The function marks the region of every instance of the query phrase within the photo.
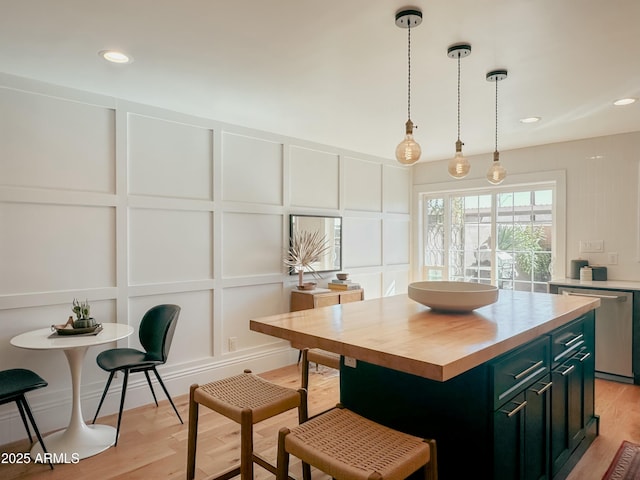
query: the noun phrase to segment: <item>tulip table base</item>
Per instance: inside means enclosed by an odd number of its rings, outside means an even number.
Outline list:
[[[54,455],[52,461],[60,463],[76,462],[81,459],[95,455],[107,449],[115,443],[116,437],[116,429],[106,425],[87,425],[84,420],[82,414],[80,394],[80,385],[83,362],[88,346],[82,346],[64,350],[70,370],[72,383],[72,411],[69,426],[64,430],[56,432],[43,438],[48,452]],[[43,454],[41,445],[38,441],[31,451],[33,458],[38,458],[37,453]]]

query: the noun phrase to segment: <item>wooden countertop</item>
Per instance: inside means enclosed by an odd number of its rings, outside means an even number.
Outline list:
[[[599,306],[599,299],[501,290],[498,302],[465,314],[437,313],[403,295],[392,296],[333,306],[262,317],[250,321],[251,330],[288,340],[294,344],[321,349],[434,380],[445,381],[554,329]]]

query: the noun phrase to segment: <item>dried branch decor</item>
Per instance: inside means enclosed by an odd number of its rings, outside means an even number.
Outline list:
[[[299,273],[299,285],[303,285],[303,275],[306,270],[315,273],[312,265],[320,260],[329,251],[330,246],[325,234],[324,236],[318,231],[307,231],[304,230],[295,232],[290,241],[290,246],[286,256],[283,260],[284,264],[292,268]]]

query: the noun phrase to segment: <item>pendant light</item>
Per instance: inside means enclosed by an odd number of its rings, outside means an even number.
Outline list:
[[[468,161],[462,152],[462,147],[463,143],[460,139],[460,62],[461,58],[471,55],[471,45],[464,43],[450,46],[447,52],[448,56],[457,60],[457,132],[456,151],[455,155],[449,162],[448,167],[448,171],[451,176],[458,179],[464,178],[469,173],[470,165]]]
[[[487,178],[489,182],[495,185],[502,183],[506,177],[507,172],[502,166],[499,161],[498,140],[498,82],[507,78],[507,70],[495,70],[487,73],[485,80],[495,82],[495,149],[493,155],[493,163],[487,173]]]
[[[403,141],[397,146],[395,154],[398,162],[407,165],[413,164],[419,160],[421,153],[421,146],[413,139],[413,131],[414,125],[411,119],[410,109],[411,97],[411,29],[421,24],[422,20],[422,12],[414,8],[412,9],[404,9],[397,12],[395,16],[395,22],[397,26],[408,30],[408,78],[407,113],[408,119],[405,125],[405,131],[406,135]]]

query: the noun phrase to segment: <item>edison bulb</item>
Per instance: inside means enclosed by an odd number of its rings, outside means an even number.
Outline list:
[[[494,152],[494,160],[490,168],[487,173],[487,178],[489,182],[495,185],[502,183],[506,177],[507,173],[505,168],[501,166],[498,157],[498,152]]]
[[[449,161],[448,166],[448,171],[450,175],[454,178],[459,179],[463,178],[469,173],[471,165],[461,151],[457,150],[455,156]]]
[[[421,147],[414,139],[412,134],[413,132],[413,122],[409,119],[405,125],[405,129],[406,135],[404,139],[396,148],[395,155],[396,153],[396,158],[401,164],[408,165],[413,164],[419,160],[421,153]]]

